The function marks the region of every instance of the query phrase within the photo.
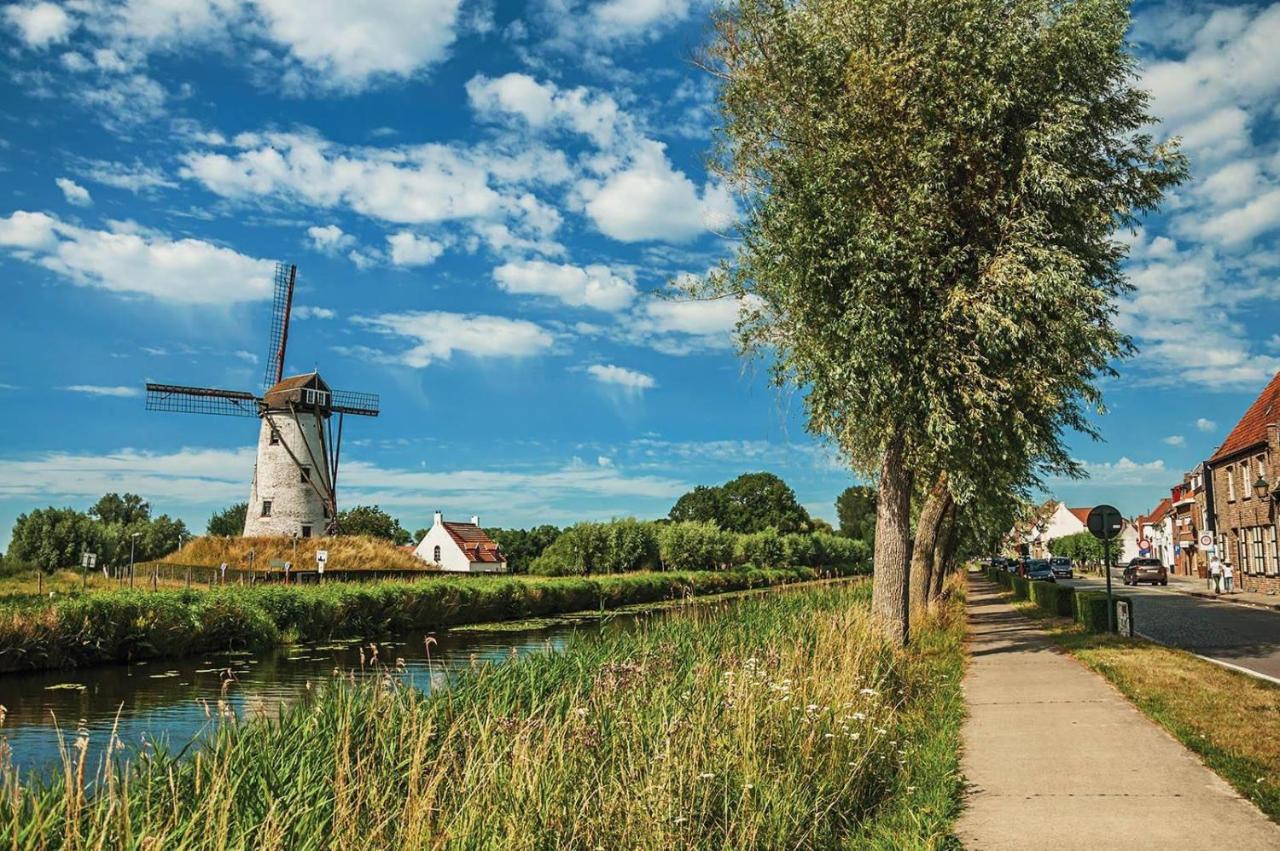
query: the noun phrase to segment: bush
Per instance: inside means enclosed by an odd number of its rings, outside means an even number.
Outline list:
[[[1074,617],[1074,588],[1047,582],[1031,582],[1030,587],[1030,599],[1041,608],[1056,615],[1067,617]]]
[[[1029,598],[1031,582],[1028,580],[1015,574],[1010,574],[1011,589],[1015,600],[1025,600]]]
[[[583,522],[568,528],[530,564],[530,572],[545,575],[578,575],[623,572],[657,568],[659,562],[657,536],[653,524],[626,518],[605,523]]]
[[[787,555],[782,536],[775,530],[771,528],[759,532],[738,536],[734,559],[741,564],[748,564],[758,567],[775,567],[783,565],[786,561]]]
[[[735,536],[720,529],[713,521],[685,521],[665,524],[658,529],[657,537],[662,566],[670,570],[697,570],[722,569],[733,561]]]

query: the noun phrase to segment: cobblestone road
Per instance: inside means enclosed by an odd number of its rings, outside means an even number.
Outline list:
[[[1280,612],[1254,608],[1181,594],[1171,589],[1142,586],[1131,588],[1122,586],[1118,572],[1113,577],[1113,590],[1136,596],[1134,610],[1136,630],[1153,640],[1255,671],[1280,680]],[[1062,583],[1100,589],[1106,584],[1100,579],[1076,579]]]

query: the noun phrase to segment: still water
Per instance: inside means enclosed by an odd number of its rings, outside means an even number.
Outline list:
[[[313,685],[333,676],[336,669],[360,676],[380,675],[403,659],[398,674],[424,692],[447,681],[450,674],[473,665],[498,663],[528,654],[559,651],[571,637],[631,628],[645,612],[634,612],[600,621],[594,618],[564,619],[540,628],[517,631],[460,631],[431,634],[437,642],[428,649],[424,630],[373,644],[350,641],[298,644],[262,653],[226,653],[64,671],[0,674],[0,705],[6,709],[0,735],[9,745],[12,763],[25,775],[60,767],[59,736],[70,743],[81,728],[89,732],[91,766],[96,766],[114,727],[128,754],[160,746],[175,752],[215,724],[219,699],[241,716],[275,712]]]

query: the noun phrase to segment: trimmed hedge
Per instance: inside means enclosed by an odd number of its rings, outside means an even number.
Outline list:
[[[1075,620],[1083,625],[1088,632],[1106,633],[1108,625],[1107,610],[1107,594],[1102,591],[1078,591],[1075,596],[1075,609],[1074,614]],[[1125,601],[1129,604],[1130,618],[1136,617],[1133,596],[1113,593],[1113,602]]]
[[[1031,587],[1031,600],[1036,603],[1039,607],[1059,616],[1074,617],[1074,605],[1075,589],[1050,582],[1032,582]]]
[[[431,577],[411,582],[333,583],[323,585],[224,587],[209,591],[108,591],[67,597],[43,608],[0,609],[0,671],[60,668],[267,646],[292,641],[313,641],[344,637],[372,638],[416,629],[433,630],[461,624],[520,619],[747,589],[820,578],[818,572],[808,567],[765,569],[747,568],[719,571],[640,573],[595,577]],[[848,575],[858,572],[852,569],[827,569],[824,574]]]
[[[1030,581],[1004,570],[989,567],[984,569],[988,579],[1011,591],[1015,600],[1029,599],[1042,609],[1063,617],[1071,617],[1091,632],[1107,633],[1107,617],[1106,594],[1101,591],[1085,591],[1044,581]],[[1135,616],[1133,598],[1129,595],[1113,593],[1113,601],[1123,600],[1129,603],[1131,619]]]

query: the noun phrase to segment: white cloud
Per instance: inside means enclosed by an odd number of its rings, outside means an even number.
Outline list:
[[[637,147],[633,160],[627,167],[601,180],[583,180],[577,188],[585,200],[585,210],[600,231],[613,238],[625,242],[660,240],[686,242],[708,231],[722,230],[732,224],[737,209],[729,192],[719,184],[708,184],[700,191],[685,174],[673,168],[665,153],[665,146],[655,141],[646,141]]]
[[[29,47],[40,49],[55,43],[65,41],[74,27],[74,22],[60,5],[49,2],[8,5],[4,10],[4,17],[19,36]]]
[[[1212,432],[1216,430],[1217,424],[1212,420],[1202,417],[1197,419],[1195,424],[1197,429],[1202,432]]]
[[[254,364],[255,365],[259,363],[259,356],[253,353],[245,350],[238,350],[234,352],[234,356],[250,364]]]
[[[588,307],[608,311],[617,311],[629,306],[636,296],[636,289],[628,273],[619,272],[599,263],[583,267],[536,260],[505,263],[494,269],[493,276],[500,288],[509,293],[543,295],[556,298],[569,306]]]
[[[288,47],[291,55],[328,86],[345,89],[361,89],[380,76],[408,77],[443,61],[456,37],[459,0],[256,0],[270,38]]]
[[[1115,462],[1079,462],[1088,476],[1089,483],[1100,485],[1164,485],[1168,483],[1171,475],[1160,458],[1149,462],[1135,462],[1124,455]]]
[[[110,77],[99,85],[72,89],[72,96],[89,110],[106,128],[114,132],[124,132],[135,126],[160,118],[165,114],[168,93],[160,83],[144,74],[133,74],[128,76]]]
[[[92,206],[92,199],[88,190],[71,179],[60,177],[55,180],[56,184],[63,193],[68,203],[77,206]]]
[[[307,229],[308,238],[312,247],[321,253],[331,254],[354,245],[356,241],[354,237],[344,232],[340,227],[331,224],[326,226],[312,226]]]
[[[594,93],[584,87],[561,89],[552,83],[540,83],[529,75],[513,72],[497,78],[476,75],[466,83],[467,96],[473,109],[483,117],[517,116],[534,129],[543,129],[553,126],[563,127],[585,135],[599,147],[607,148],[613,145],[619,135],[632,129],[630,120],[620,110],[615,100],[607,94]]]
[[[601,383],[608,385],[619,387],[630,393],[639,393],[657,386],[656,380],[650,375],[643,372],[611,364],[594,364],[587,367],[587,372]]]
[[[441,256],[445,248],[444,243],[407,231],[401,231],[387,236],[390,260],[395,266],[412,267],[429,265]]]
[[[127,386],[79,385],[71,385],[62,388],[67,391],[96,396],[123,397],[136,397],[141,395],[138,388]]]
[[[336,312],[332,309],[320,307],[303,305],[295,307],[290,311],[293,318],[304,320],[311,319],[319,319],[324,320],[336,318]]]
[[[163,188],[172,188],[177,185],[158,168],[147,166],[135,161],[132,165],[106,161],[90,161],[80,173],[88,180],[115,188],[122,189],[137,193]]]
[[[80,285],[96,287],[117,293],[144,295],[160,300],[194,304],[220,304],[269,298],[272,291],[273,263],[200,240],[188,238],[174,239],[161,234],[137,232],[119,224],[111,231],[81,228],[42,213],[18,211],[0,220],[0,246],[12,248],[18,257],[38,264]]]
[[[1181,435],[1169,435],[1161,440],[1167,445],[1180,447],[1185,445],[1185,438]]]
[[[522,358],[544,353],[554,345],[554,337],[550,332],[533,322],[488,315],[472,315],[439,311],[423,311],[352,318],[354,322],[381,334],[416,342],[410,348],[394,353],[369,348],[345,347],[344,351],[384,362],[395,363],[421,369],[437,361],[449,361],[455,353],[481,358]]]
[[[606,38],[630,38],[647,35],[659,29],[664,29],[688,18],[692,9],[697,3],[692,0],[606,0],[591,7],[590,13],[593,29],[597,35]]]

